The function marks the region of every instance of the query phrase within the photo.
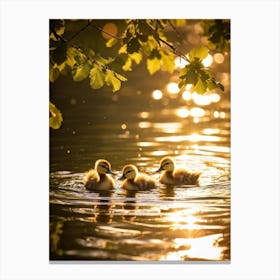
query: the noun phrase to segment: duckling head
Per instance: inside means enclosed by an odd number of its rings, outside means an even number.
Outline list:
[[[175,165],[174,160],[170,157],[164,157],[160,162],[160,168],[155,172],[159,172],[163,170],[168,171],[173,171],[175,167]]]
[[[138,173],[137,167],[131,164],[127,165],[125,165],[122,170],[122,175],[119,179],[119,180],[128,179],[133,179],[131,180],[135,179]]]
[[[107,174],[105,173],[113,174],[112,170],[111,169],[111,165],[108,161],[103,159],[98,159],[100,160],[97,160],[95,164],[95,168],[99,174]]]

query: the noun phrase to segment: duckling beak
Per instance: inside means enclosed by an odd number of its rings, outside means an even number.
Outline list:
[[[116,175],[116,173],[115,173],[110,169],[108,169],[108,171],[106,173],[114,175]]]
[[[123,173],[122,176],[118,178],[118,180],[122,180],[126,179],[125,175]]]
[[[157,171],[156,169],[156,172],[159,172],[165,169],[161,166],[160,167]]]

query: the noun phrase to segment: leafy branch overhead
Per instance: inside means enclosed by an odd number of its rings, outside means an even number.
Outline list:
[[[132,70],[135,65],[144,62],[148,72],[151,76],[160,70],[164,70],[171,74],[175,72],[175,60],[178,56],[179,58],[186,61],[186,66],[177,74],[180,81],[179,86],[182,87],[188,84],[192,85],[194,90],[199,93],[204,93],[215,88],[224,89],[222,84],[216,81],[214,73],[208,68],[204,66],[202,62],[207,56],[209,50],[224,52],[229,50],[230,43],[229,32],[229,20],[217,20],[219,21],[207,20],[201,21],[201,26],[203,30],[203,35],[207,37],[209,42],[207,46],[199,46],[195,47],[186,54],[181,52],[175,47],[175,43],[170,43],[166,36],[167,30],[172,30],[176,32],[178,28],[187,24],[185,20],[150,20],[117,20],[119,32],[115,33],[103,29],[98,25],[99,21],[90,20],[79,21],[85,24],[75,32],[68,31],[71,21],[55,20],[50,20],[50,72],[49,74],[50,82],[54,83],[60,75],[66,75],[71,72],[73,80],[77,82],[88,79],[92,89],[99,89],[105,86],[110,87],[113,92],[120,90],[122,83],[126,81],[125,73]],[[105,50],[112,55],[106,57],[96,49],[88,46],[82,42],[80,47],[77,44],[80,34],[85,31],[90,32],[98,32],[97,38],[106,35]],[[58,125],[52,125],[50,121],[51,127],[58,128]],[[97,40],[95,35],[92,40]]]

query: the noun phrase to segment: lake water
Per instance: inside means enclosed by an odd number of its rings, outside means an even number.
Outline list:
[[[60,130],[50,131],[50,260],[172,261],[230,261],[230,121],[229,98],[223,98],[220,102],[199,106],[192,101],[171,97],[155,100],[139,90],[133,97],[127,90],[121,94],[93,94],[85,100],[84,95],[69,95],[64,103],[64,123]],[[158,179],[160,175],[154,172],[159,166],[160,158],[167,155],[172,156],[178,166],[183,166],[190,170],[202,172],[199,186],[186,186],[168,187],[158,183],[156,189],[131,193],[124,192],[120,187],[121,182],[117,180],[124,165],[130,163],[135,164],[139,169]],[[100,158],[109,160],[115,173],[116,188],[109,192],[90,192],[85,189],[82,182],[84,172],[94,167],[94,162]],[[63,103],[58,98],[56,104]]]

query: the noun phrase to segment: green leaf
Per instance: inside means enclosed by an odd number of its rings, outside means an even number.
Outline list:
[[[116,38],[113,38],[109,39],[106,43],[106,47],[108,47],[109,48],[114,46],[118,41]]]
[[[127,47],[127,51],[130,55],[131,54],[135,52],[138,52],[141,46],[141,45],[138,40],[137,38],[133,38],[128,42]]]
[[[205,59],[207,57],[208,53],[208,48],[202,45],[200,46],[198,46],[192,49],[189,53],[189,57],[192,62],[196,56],[198,58],[201,60]]]
[[[188,65],[187,67],[186,65],[184,68],[183,67],[179,73],[179,77],[181,78],[185,77],[185,76],[187,73],[189,69]]]
[[[196,85],[198,81],[198,76],[196,70],[193,68],[189,68],[189,69],[186,74],[185,76],[186,84],[191,84]]]
[[[85,63],[87,64],[75,64],[72,69],[72,74],[74,82],[75,81],[81,81],[87,78],[89,74],[90,70],[90,68],[89,64]]]
[[[90,76],[90,86],[94,89],[98,89],[104,86],[105,82],[105,76],[101,69],[98,67],[93,67],[90,71],[89,78]]]
[[[51,65],[50,68],[49,74],[49,78],[52,83],[59,77],[60,73],[59,69],[56,67]]]
[[[174,71],[175,64],[174,61],[174,54],[170,52],[161,51],[160,53],[161,55],[162,60],[163,68],[169,72],[171,75]]]
[[[58,64],[58,65],[64,62],[67,58],[66,51],[67,53],[67,47],[66,43],[61,43],[52,53],[52,58],[54,61],[54,62]]]
[[[212,90],[218,87],[216,83],[213,79],[209,79],[208,81],[207,79],[207,86],[209,90]]]
[[[110,69],[114,69],[116,71],[121,71],[123,66],[124,66],[125,62],[121,56],[116,56],[114,60],[108,64],[107,64]]]
[[[156,72],[160,70],[160,60],[156,57],[152,59],[149,59],[148,57],[147,62],[147,68],[150,74],[152,75]]]
[[[114,72],[110,70],[107,70],[106,73],[105,77],[105,81],[107,85],[112,87],[113,92],[117,91],[119,90],[121,86],[121,82],[116,76]]]
[[[62,115],[61,113],[53,103],[49,102],[49,108],[51,117],[49,119],[49,126],[54,129],[56,129],[60,128],[61,125],[63,120]]]
[[[194,89],[196,92],[201,94],[206,92],[207,88],[207,84],[204,80],[203,82],[199,77],[197,81],[197,82],[194,88]]]

